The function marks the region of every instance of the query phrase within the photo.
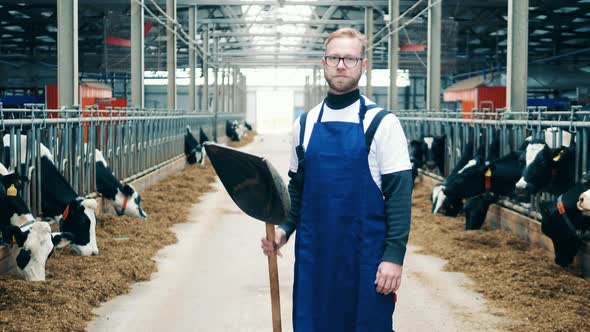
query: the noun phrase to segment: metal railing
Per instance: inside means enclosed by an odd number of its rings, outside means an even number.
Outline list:
[[[582,110],[580,106],[574,106],[568,111],[549,111],[544,107],[530,107],[524,112],[514,112],[504,109],[499,109],[493,112],[488,109],[470,112],[411,110],[394,112],[402,125],[408,141],[421,139],[426,136],[446,136],[445,145],[445,167],[442,175],[446,177],[458,162],[468,142],[473,143],[473,155],[481,145],[485,145],[485,156],[487,161],[490,144],[495,134],[499,139],[501,156],[517,149],[528,136],[540,139],[544,139],[546,128],[552,128],[552,146],[562,146],[565,132],[572,134],[571,141],[573,145],[575,140],[576,155],[575,168],[575,177],[576,181],[580,180],[588,171],[590,167],[588,155],[590,147],[590,111]],[[531,209],[538,207],[539,198],[548,198],[537,196],[532,199]]]
[[[99,149],[118,178],[123,179],[139,174],[175,159],[182,155],[184,150],[184,135],[187,126],[197,133],[200,126],[212,138],[216,120],[219,133],[223,133],[226,120],[241,120],[245,117],[240,113],[212,113],[123,108],[110,110],[87,109],[83,110],[70,109],[54,110],[38,109],[34,107],[30,109],[3,109],[0,103],[0,135],[8,135],[11,143],[9,149],[2,149],[2,154],[9,153],[10,164],[6,165],[7,156],[2,155],[0,159],[9,170],[15,170],[29,178],[22,196],[34,214],[39,215],[41,211],[41,154],[40,143],[46,146],[53,157],[56,166],[80,196],[91,194],[96,191],[95,164],[95,149]],[[20,134],[27,136],[26,146],[21,146]]]

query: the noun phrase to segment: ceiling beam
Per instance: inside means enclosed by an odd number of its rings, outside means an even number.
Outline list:
[[[243,57],[252,58],[260,56],[318,56],[318,58],[324,55],[324,51],[308,51],[304,50],[284,51],[258,51],[250,49],[251,50],[245,51],[246,50],[218,52],[220,57]]]
[[[253,47],[271,47],[275,46],[294,47],[301,47],[301,44],[293,44],[283,43],[279,40],[276,41],[260,43],[256,42],[257,43],[247,42],[236,42],[219,44],[220,48],[225,48],[225,49],[238,47],[245,48],[249,49]],[[318,46],[322,46],[324,43],[318,42],[314,45]]]
[[[223,0],[198,0],[198,6],[209,5],[215,6],[218,5],[228,5],[232,6],[249,5],[274,6],[278,5],[283,6],[329,6],[333,5],[344,6],[352,6],[363,7],[367,5],[384,6],[388,5],[388,0],[379,0],[359,1],[351,0],[329,1],[289,1],[281,0],[255,1]],[[181,5],[192,2],[189,0],[178,0],[178,4]],[[402,1],[410,3],[415,1]],[[162,0],[158,0],[159,3]]]
[[[269,19],[256,21],[241,19],[233,19],[221,18],[219,19],[202,19],[198,20],[198,24],[248,24],[252,23],[256,24],[275,25],[302,24],[317,25],[334,24],[338,25],[342,24],[347,25],[353,25],[364,24],[364,20],[313,20],[315,19],[307,20],[283,20],[279,19],[271,20]]]
[[[338,7],[334,5],[328,8],[324,13],[321,19],[321,20],[325,21],[330,19],[337,9]],[[317,35],[324,33],[325,25],[320,25],[320,26],[312,32]],[[309,41],[307,45],[307,49],[312,49],[315,45],[316,39],[314,38]]]
[[[336,4],[342,6],[352,6],[363,7],[368,5],[377,6],[388,6],[388,0],[370,0],[366,1],[350,0],[331,1],[323,0],[318,1],[284,1],[284,6],[330,6]],[[177,0],[177,6],[190,6],[194,5],[203,6],[224,6],[222,5],[238,6],[245,5],[278,6],[279,2],[276,0],[256,1],[224,0]],[[57,0],[3,0],[3,5],[24,3],[31,4],[55,4]],[[100,5],[129,5],[129,0],[102,0]],[[92,4],[97,4],[96,0],[79,0],[79,5]],[[416,1],[410,0],[403,0],[402,3],[413,3]],[[165,4],[165,0],[155,0],[159,4]]]
[[[303,34],[287,33],[241,33],[216,32],[215,32],[210,34],[211,36],[218,37],[233,37],[231,36],[241,37],[245,36],[252,37],[269,37],[280,38],[284,37],[286,38],[290,37],[303,38],[310,38],[327,37],[329,33],[324,33],[316,35],[311,34],[307,33]]]

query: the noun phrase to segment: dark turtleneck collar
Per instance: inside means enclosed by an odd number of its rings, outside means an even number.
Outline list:
[[[344,94],[339,95],[328,92],[326,100],[326,104],[329,108],[334,110],[338,109],[342,109],[347,107],[356,102],[360,97],[360,92],[358,88],[354,90]]]

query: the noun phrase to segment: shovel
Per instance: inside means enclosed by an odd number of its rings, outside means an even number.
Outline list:
[[[262,221],[266,223],[266,238],[274,243],[275,235],[274,225],[282,224],[286,219],[290,208],[289,196],[284,183],[270,162],[264,158],[211,142],[204,142],[204,146],[207,154],[217,174],[229,195],[239,208],[249,216]],[[281,332],[280,304],[277,259],[276,255],[269,255],[268,260],[272,310],[273,332]]]

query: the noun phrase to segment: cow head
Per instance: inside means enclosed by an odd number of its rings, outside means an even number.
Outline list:
[[[13,225],[22,225],[29,221],[34,219],[28,207],[18,193],[20,193],[23,187],[23,182],[26,178],[15,173],[11,173],[4,175],[0,175],[0,204],[2,207],[0,210],[0,223],[4,223],[9,222]]]
[[[445,187],[445,183],[434,185],[431,199],[432,201],[432,214],[440,213],[447,216],[455,216],[463,209],[463,205],[461,197],[451,196],[446,196],[444,192]]]
[[[200,165],[204,164],[205,156],[205,150],[203,146],[197,140],[193,135],[189,127],[187,125],[185,136],[184,145],[184,149],[185,155],[189,164],[194,164],[198,162]]]
[[[85,199],[78,197],[69,203],[61,217],[60,224],[60,228],[62,232],[66,232],[72,235],[67,241],[64,241],[57,247],[60,248],[68,244],[70,244],[74,251],[83,256],[98,255],[99,252],[96,237],[96,216],[95,212],[97,207],[97,202],[93,199]]]
[[[409,148],[410,160],[412,168],[412,177],[414,181],[418,174],[418,168],[422,167],[425,161],[426,145],[423,141],[412,140],[409,144]]]
[[[427,150],[427,146],[425,142],[417,140],[412,140],[409,144],[409,149],[410,159],[412,167],[412,173],[414,180],[417,175],[417,169],[422,167],[424,163]]]
[[[466,165],[455,173],[450,175],[445,181],[444,194],[448,196],[467,197],[475,196],[485,191],[485,182],[484,175],[486,166],[482,157],[477,156],[475,159],[468,161]]]
[[[581,193],[576,204],[578,210],[582,212],[585,216],[590,216],[590,172],[589,172],[583,177],[582,182],[583,185],[586,190]]]
[[[444,193],[444,185],[442,184],[438,184],[433,187],[433,189],[431,198],[432,204],[432,213],[435,214],[441,209],[446,196]]]
[[[559,210],[554,201],[541,202],[540,208],[542,217],[541,231],[552,240],[555,254],[555,263],[562,266],[566,266],[572,263],[574,258],[582,244],[582,242],[574,230],[567,226],[566,222],[560,213]]]
[[[41,281],[45,280],[45,262],[50,255],[53,249],[51,231],[48,224],[44,222],[36,222],[27,205],[18,194],[22,188],[22,177],[15,173],[0,175],[1,188],[7,188],[0,197],[0,223],[2,226],[2,231],[3,241],[11,246],[11,255],[18,274],[26,280],[35,281]]]
[[[232,121],[226,120],[226,136],[227,136],[233,141],[240,141],[240,137],[241,137],[240,133],[239,124],[236,120]]]
[[[63,233],[52,234],[51,229],[48,223],[33,221],[33,223],[22,228],[12,225],[10,225],[3,230],[3,241],[11,246],[11,257],[14,263],[18,275],[28,281],[44,281],[46,277],[45,271],[47,259],[52,255],[54,247],[65,238],[69,237],[71,234]]]
[[[13,173],[3,173],[5,174],[0,173],[0,181],[2,184],[5,190],[9,189],[12,185],[18,191],[22,190],[24,183],[28,180],[26,176],[22,176],[20,175],[16,172],[11,172]]]
[[[104,159],[103,155],[99,150],[95,150],[97,165],[97,191],[112,202],[113,207],[119,216],[125,215],[147,219],[147,215],[141,205],[141,197],[132,186],[123,184],[114,174]]]
[[[524,164],[524,168],[522,176],[516,184],[516,190],[518,194],[526,193],[533,194],[537,192],[551,179],[554,153],[543,141],[535,140],[529,143],[521,156],[521,160]]]
[[[147,213],[143,209],[141,205],[141,197],[137,191],[129,184],[125,184],[122,189],[117,189],[117,193],[113,202],[113,206],[115,210],[119,216],[126,215],[133,217],[138,217],[143,219],[147,219],[148,217]]]
[[[575,162],[575,147],[562,147],[554,149],[549,148],[546,144],[533,143],[527,146],[525,157],[525,166],[521,177],[516,186],[517,193],[523,193],[534,194],[543,190],[555,195],[563,194],[570,187],[575,184],[575,176],[574,172]]]

